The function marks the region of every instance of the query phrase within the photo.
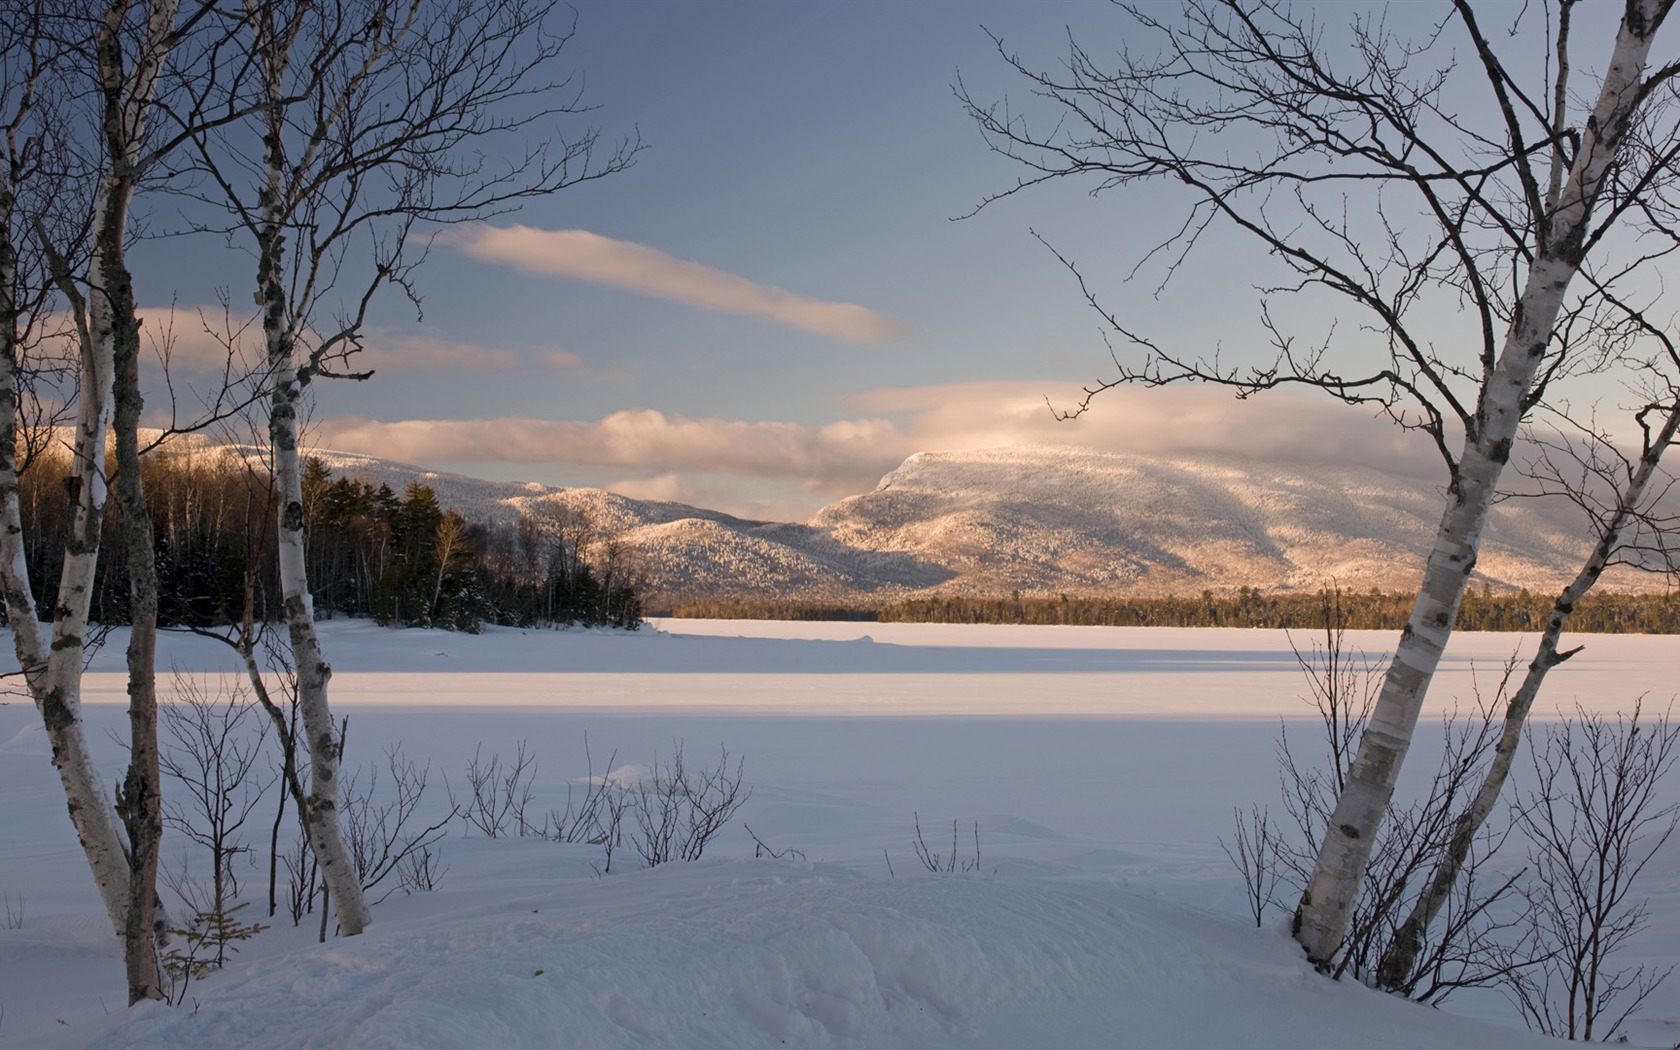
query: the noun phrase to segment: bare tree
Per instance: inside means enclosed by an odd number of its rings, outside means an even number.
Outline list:
[[[61,247],[50,261],[42,251],[32,273],[27,245],[66,235],[58,220],[77,230],[70,242],[80,247],[85,218],[66,215],[76,210],[75,181],[54,179],[45,159],[64,150],[66,133],[53,88],[66,78],[56,34],[64,28],[34,4],[8,3],[4,11],[8,31],[0,42],[3,54],[6,154],[0,181],[0,351],[0,504],[5,518],[0,524],[0,572],[4,579],[6,609],[19,664],[51,738],[53,759],[66,791],[70,812],[111,920],[120,936],[125,922],[129,879],[121,830],[88,747],[79,708],[80,658],[92,581],[92,566],[104,496],[104,399],[110,373],[83,343],[77,369],[87,392],[77,424],[75,466],[65,480],[75,516],[50,640],[43,638],[26,566],[18,487],[22,456],[20,418],[30,364],[28,357],[52,303],[54,269],[63,274],[86,258]],[[61,212],[29,207],[55,198],[67,205]],[[55,659],[60,648],[75,651]]]
[[[163,769],[185,794],[187,804],[172,802],[166,806],[166,824],[206,851],[211,861],[211,899],[181,896],[199,914],[227,914],[240,890],[232,862],[250,849],[240,841],[240,831],[271,783],[259,771],[259,760],[266,731],[260,717],[249,725],[254,706],[243,688],[218,681],[209,690],[194,675],[174,674],[174,701],[161,710],[168,739],[159,758]]]
[[[1614,720],[1582,711],[1550,729],[1543,745],[1532,750],[1535,781],[1518,818],[1529,841],[1537,878],[1529,893],[1540,939],[1551,950],[1540,973],[1514,985],[1518,1005],[1532,1025],[1561,1038],[1610,1041],[1624,1021],[1675,968],[1656,966],[1615,969],[1611,958],[1648,924],[1646,904],[1630,897],[1634,882],[1680,824],[1680,806],[1660,804],[1659,782],[1675,764],[1680,731],[1667,714],[1642,720],[1642,700],[1628,715]]]
[[[327,688],[330,671],[316,633],[305,558],[300,429],[305,388],[320,376],[368,377],[342,368],[360,346],[369,306],[379,292],[394,285],[419,305],[412,277],[426,254],[421,225],[482,219],[520,201],[619,171],[630,163],[636,146],[626,143],[599,159],[595,131],[518,146],[517,134],[583,110],[576,89],[551,78],[571,29],[557,30],[553,0],[289,0],[278,4],[247,0],[237,13],[242,51],[252,71],[251,120],[228,123],[197,135],[198,167],[214,191],[209,200],[232,215],[230,232],[250,238],[257,252],[256,295],[261,310],[283,612],[290,637],[300,705],[310,752],[309,835],[346,935],[359,934],[369,917],[338,820],[340,776]]]
[[[1549,672],[1579,652],[1581,647],[1561,649],[1561,639],[1576,606],[1609,566],[1621,559],[1643,567],[1672,571],[1675,563],[1666,539],[1674,533],[1673,522],[1656,508],[1670,481],[1659,474],[1659,461],[1680,431],[1680,400],[1666,407],[1653,404],[1637,415],[1644,436],[1640,456],[1630,461],[1607,441],[1595,440],[1583,454],[1579,444],[1564,442],[1551,449],[1541,442],[1536,474],[1556,482],[1555,491],[1578,502],[1588,513],[1596,539],[1577,575],[1558,593],[1522,681],[1507,703],[1500,736],[1476,794],[1456,820],[1451,842],[1380,964],[1379,983],[1390,990],[1404,985],[1412,975],[1428,929],[1449,899],[1476,838],[1492,812],[1507,781],[1529,713]],[[1612,495],[1606,503],[1593,501],[1595,476]],[[1579,462],[1586,477],[1566,473],[1564,463]],[[1671,357],[1675,355],[1674,343],[1664,335],[1662,341]]]
[[[1061,177],[1092,177],[1100,191],[1160,180],[1182,187],[1193,200],[1183,226],[1144,257],[1172,274],[1215,225],[1253,237],[1285,270],[1262,294],[1261,320],[1277,351],[1269,363],[1247,368],[1176,352],[1125,326],[1079,278],[1088,300],[1139,359],[1115,358],[1119,377],[1088,389],[1087,400],[1116,383],[1215,382],[1245,393],[1294,384],[1318,388],[1350,404],[1370,404],[1430,438],[1448,469],[1447,500],[1417,598],[1297,911],[1295,934],[1316,964],[1334,969],[1375,838],[1476,558],[1487,514],[1524,418],[1562,381],[1610,362],[1602,347],[1575,330],[1577,321],[1635,309],[1641,274],[1676,246],[1664,202],[1680,146],[1672,103],[1676,65],[1648,68],[1648,56],[1673,0],[1627,0],[1600,83],[1584,94],[1572,79],[1575,0],[1530,11],[1503,55],[1467,0],[1414,40],[1400,39],[1381,15],[1359,16],[1339,35],[1271,0],[1196,0],[1170,21],[1155,8],[1127,8],[1137,34],[1106,64],[1075,40],[1061,70],[1043,73],[998,47],[1055,115],[1047,125],[957,91],[993,148],[1025,165],[1031,173],[1000,198]],[[1355,309],[1379,345],[1380,361],[1348,374],[1331,362],[1328,343],[1299,347],[1271,306],[1277,297],[1319,292]],[[1473,353],[1439,351],[1426,328],[1438,303],[1474,321]],[[1629,229],[1659,233],[1647,245],[1609,244]],[[1473,57],[1459,65],[1453,53],[1461,45]]]
[[[124,939],[131,999],[163,997],[156,948],[167,925],[154,892],[161,831],[154,648],[158,599],[151,525],[140,471],[141,337],[128,249],[134,231],[129,212],[143,182],[155,175],[185,136],[160,131],[159,112],[216,89],[219,69],[215,46],[199,34],[214,7],[213,0],[87,0],[72,4],[12,3],[6,8],[7,187],[18,187],[25,175],[34,186],[26,205],[8,191],[4,197],[8,262],[17,263],[17,232],[31,236],[79,359],[70,472],[65,481],[72,519],[54,608],[50,643],[43,647],[22,558],[7,558],[1,567],[19,658],[50,734],[74,822],[110,915]],[[128,611],[133,625],[129,650],[130,765],[113,812],[88,755],[79,711],[81,676],[109,473],[114,474],[122,552],[129,571]],[[18,368],[22,310],[44,311],[49,299],[12,296],[5,309],[12,391],[31,372]],[[16,485],[18,397],[7,397],[0,489]],[[17,537],[18,520],[7,510],[8,542]],[[105,464],[108,439],[114,439],[114,473]]]
[[[108,910],[124,941],[130,1000],[164,997],[157,954],[156,867],[162,825],[156,740],[155,649],[156,580],[143,571],[151,566],[151,538],[139,476],[139,324],[126,255],[130,205],[141,180],[162,155],[151,134],[166,63],[192,17],[179,20],[180,0],[114,0],[67,6],[35,5],[17,12],[28,59],[19,80],[7,69],[7,93],[18,87],[7,183],[21,171],[16,162],[56,135],[53,163],[82,170],[95,183],[85,222],[48,223],[57,203],[38,199],[33,232],[55,288],[69,306],[81,361],[72,473],[66,480],[74,516],[53,617],[52,640],[44,661],[33,611],[24,600],[28,577],[20,559],[5,566],[8,607],[20,658],[50,734],[71,814]],[[80,678],[101,519],[107,495],[104,461],[107,433],[116,437],[116,475],[129,557],[142,553],[142,572],[131,581],[131,606],[136,619],[130,647],[130,767],[117,799],[128,836],[126,848],[87,752],[79,712]],[[66,89],[51,113],[40,109],[36,89],[47,79],[86,83],[88,90]],[[15,134],[26,128],[35,132],[35,143],[20,148]],[[8,309],[8,326],[16,332],[17,311]],[[7,452],[15,456],[15,430],[10,433]],[[77,239],[69,245],[54,240],[68,233]],[[73,126],[84,119],[88,130],[79,134]]]

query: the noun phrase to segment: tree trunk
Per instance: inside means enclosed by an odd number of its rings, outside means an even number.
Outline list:
[[[0,582],[15,651],[28,688],[48,732],[53,761],[65,789],[69,813],[116,934],[123,935],[129,898],[129,874],[122,835],[88,746],[78,704],[82,654],[105,496],[103,463],[110,364],[83,331],[81,341],[81,394],[72,459],[73,473],[64,479],[73,508],[52,632],[52,649],[45,644],[28,574],[19,495],[18,417],[22,361],[18,343],[19,305],[12,296],[16,285],[16,255],[11,233],[15,199],[8,172],[0,171]],[[108,211],[109,193],[100,196],[100,215]],[[68,285],[68,273],[56,274]]]
[[[89,612],[106,498],[105,455],[110,416],[110,395],[113,366],[110,309],[97,293],[86,300],[85,325],[80,334],[80,393],[70,476],[65,479],[72,505],[72,521],[66,544],[45,669],[31,690],[49,736],[53,762],[65,790],[69,812],[115,931],[122,937],[126,926],[130,874],[125,844],[111,800],[89,750],[80,708],[80,693]],[[113,212],[122,215],[126,211],[109,185],[101,192],[95,215],[98,225],[105,226]],[[26,636],[39,630],[32,621],[24,630],[14,619],[13,630],[25,668],[32,666],[22,651]],[[91,272],[99,272],[101,251],[96,244]],[[18,589],[8,581],[8,592]]]
[[[340,755],[328,698],[329,665],[324,660],[315,626],[307,573],[297,415],[303,389],[295,356],[296,334],[288,311],[284,272],[285,207],[282,199],[285,164],[280,79],[286,59],[279,38],[271,32],[263,57],[271,106],[263,142],[267,183],[262,194],[258,283],[263,317],[271,395],[269,428],[275,481],[278,574],[297,681],[298,701],[311,758],[311,774],[305,828],[345,936],[358,935],[370,920],[359,881],[339,825]]]
[[[43,719],[72,820],[115,932],[127,942],[131,924],[138,920],[143,940],[162,914],[150,885],[135,886],[117,817],[89,750],[80,710],[80,691],[90,604],[106,499],[105,452],[111,414],[116,339],[121,316],[133,319],[131,295],[125,313],[113,307],[110,275],[117,274],[128,296],[121,249],[146,120],[177,8],[177,0],[160,0],[149,8],[145,44],[131,67],[126,67],[117,34],[128,5],[118,0],[105,11],[96,39],[105,163],[90,225],[94,235],[85,297],[61,258],[53,256],[53,278],[73,308],[80,356],[79,396],[70,475],[64,479],[72,510],[49,646],[44,649],[27,575],[17,495],[17,387],[16,304],[8,301],[0,415],[0,568],[14,643],[32,696]],[[132,970],[151,995],[157,987],[154,948],[152,977],[143,977],[144,965]],[[142,711],[134,729],[144,735],[149,717]],[[4,264],[14,263],[7,241]]]
[[[1664,424],[1645,451],[1619,496],[1616,508],[1602,524],[1601,536],[1573,580],[1559,593],[1523,681],[1509,702],[1495,756],[1470,806],[1456,820],[1448,852],[1438,864],[1424,893],[1419,898],[1378,966],[1378,985],[1391,991],[1400,988],[1410,979],[1429,927],[1450,896],[1476,836],[1491,813],[1508,778],[1527,717],[1549,671],[1580,650],[1559,653],[1558,644],[1576,605],[1594,586],[1617,549],[1621,535],[1642,502],[1663,455],[1680,431],[1680,403],[1670,410]]]
[[[157,951],[156,879],[162,832],[155,668],[158,592],[152,526],[141,476],[138,427],[144,406],[139,384],[139,326],[131,281],[122,250],[123,224],[114,222],[101,232],[102,287],[92,292],[109,302],[113,320],[116,486],[121,515],[121,531],[129,570],[131,636],[127,654],[130,731],[130,766],[118,798],[118,810],[128,831],[130,876],[129,899],[123,932],[130,1005],[142,999],[165,999]]]
[[[1543,359],[1569,283],[1580,267],[1593,207],[1642,97],[1642,76],[1651,42],[1674,0],[1629,0],[1599,97],[1586,127],[1566,184],[1543,218],[1536,254],[1495,367],[1485,380],[1477,412],[1449,486],[1449,501],[1425,569],[1424,580],[1321,846],[1316,865],[1295,916],[1294,935],[1319,967],[1329,967],[1341,947],[1378,828],[1386,811],[1429,685],[1456,620],[1459,603],[1475,565],[1481,536],[1501,471],[1510,456],[1527,395]]]

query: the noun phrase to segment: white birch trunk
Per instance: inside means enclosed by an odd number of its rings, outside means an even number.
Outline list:
[[[111,798],[90,754],[80,707],[80,693],[91,597],[106,498],[105,454],[112,414],[115,320],[102,277],[113,262],[118,266],[136,165],[177,0],[161,0],[149,9],[145,49],[125,77],[113,30],[124,14],[121,4],[108,11],[99,44],[99,70],[106,106],[102,131],[110,150],[90,225],[95,234],[85,299],[66,288],[77,306],[80,359],[80,392],[69,476],[65,480],[72,502],[72,518],[52,621],[50,645],[43,651],[39,620],[29,588],[17,489],[17,348],[15,344],[15,310],[8,310],[0,430],[0,569],[15,647],[32,696],[43,719],[72,820],[115,932],[122,938],[128,925],[132,881],[125,840]]]
[[[1425,934],[1449,898],[1475,838],[1493,810],[1505,784],[1522,737],[1526,719],[1549,671],[1579,650],[1559,653],[1559,641],[1576,606],[1597,582],[1618,547],[1620,537],[1643,500],[1665,450],[1680,432],[1680,406],[1674,408],[1627,481],[1609,518],[1603,521],[1602,534],[1575,577],[1559,594],[1521,685],[1508,703],[1501,734],[1490,766],[1470,805],[1457,819],[1448,849],[1381,962],[1377,973],[1380,987],[1397,989],[1412,976]]]
[[[140,324],[124,247],[125,216],[114,212],[96,233],[101,243],[101,287],[94,293],[107,306],[112,324],[115,473],[116,493],[121,511],[121,540],[128,559],[130,606],[130,641],[127,652],[130,735],[130,765],[117,796],[117,811],[128,833],[130,888],[123,941],[131,1005],[142,999],[166,998],[158,953],[156,879],[163,828],[160,763],[157,735],[156,648],[158,594],[153,531],[142,478],[138,430],[144,406],[140,383]],[[121,173],[131,186],[132,172]]]
[[[369,920],[358,877],[342,835],[338,811],[341,757],[328,697],[329,666],[325,661],[314,625],[312,600],[308,587],[304,549],[300,459],[297,447],[297,405],[299,389],[289,352],[284,352],[283,365],[274,371],[288,373],[276,381],[271,408],[270,433],[273,450],[278,528],[278,564],[283,604],[296,673],[298,700],[311,760],[306,830],[345,936],[360,934]]]
[[[79,704],[90,605],[106,497],[105,454],[111,414],[112,322],[108,306],[96,291],[88,297],[86,329],[81,338],[81,388],[68,484],[72,498],[72,522],[66,544],[45,669],[31,690],[49,736],[53,764],[59,771],[72,821],[116,933],[121,936],[125,928],[130,882],[125,841],[107,790],[89,751]],[[107,185],[98,198],[95,221],[102,225],[113,212],[127,212]],[[15,640],[39,630],[33,623],[23,630],[14,616],[12,623]],[[90,272],[98,273],[102,254],[96,245]],[[20,661],[25,658],[20,641]]]
[[[1635,111],[1650,44],[1673,0],[1629,0],[1605,79],[1562,194],[1544,221],[1544,238],[1526,280],[1514,319],[1492,373],[1486,377],[1473,432],[1467,435],[1436,542],[1428,558],[1422,586],[1322,842],[1314,871],[1295,916],[1295,934],[1311,960],[1328,968],[1341,947],[1374,841],[1389,803],[1429,686],[1456,620],[1459,604],[1474,567],[1487,513],[1521,421],[1522,404],[1543,359],[1570,281],[1578,271],[1593,206]]]
[[[285,168],[281,81],[286,59],[279,38],[270,33],[264,55],[267,97],[272,101],[263,143],[267,182],[262,195],[258,284],[263,317],[271,397],[269,426],[275,482],[278,574],[296,674],[298,701],[312,762],[306,831],[345,936],[360,934],[370,919],[358,877],[341,831],[338,808],[341,795],[339,746],[328,698],[329,665],[325,661],[314,624],[313,607],[307,578],[298,419],[301,394],[294,322],[288,311],[283,275],[285,214],[283,195]]]
[[[27,568],[19,495],[18,415],[20,390],[19,306],[12,295],[16,286],[16,249],[11,234],[16,195],[8,170],[0,164],[0,586],[19,664],[33,696],[43,678],[47,662]]]

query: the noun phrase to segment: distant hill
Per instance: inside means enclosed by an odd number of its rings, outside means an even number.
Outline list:
[[[733,597],[759,599],[791,596],[838,601],[902,595],[930,588],[952,579],[955,573],[903,553],[865,549],[837,542],[824,530],[803,524],[756,521],[669,501],[632,499],[598,489],[549,487],[537,483],[491,482],[352,453],[310,450],[339,476],[354,476],[398,490],[415,478],[432,487],[441,502],[472,520],[510,522],[546,501],[562,501],[586,510],[597,526],[620,533],[635,552],[635,561],[646,580],[643,593],[649,608],[680,601]]]
[[[1152,595],[1238,588],[1313,589],[1332,579],[1347,588],[1412,589],[1442,510],[1442,496],[1429,483],[1372,469],[1193,457],[1162,459],[1056,446],[1007,447],[914,454],[872,490],[825,507],[806,524],[753,521],[679,503],[630,499],[597,489],[564,489],[529,483],[489,482],[353,454],[315,451],[337,474],[358,476],[399,489],[416,477],[469,519],[510,521],[542,501],[566,500],[587,510],[599,525],[620,532],[636,553],[651,604],[724,598],[854,601],[896,598],[919,592]],[[1584,548],[1574,508],[1544,500],[1511,500],[1494,507],[1477,574],[1497,587],[1554,588],[1575,571]],[[1625,570],[1605,584],[1647,590],[1654,581]]]

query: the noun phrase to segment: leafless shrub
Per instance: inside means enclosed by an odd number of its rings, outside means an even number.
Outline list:
[[[536,772],[536,760],[528,753],[526,740],[518,741],[513,761],[504,768],[499,753],[486,761],[482,757],[482,744],[478,747],[469,763],[466,777],[469,796],[463,803],[457,803],[451,791],[451,803],[469,827],[475,827],[489,839],[507,835],[524,836],[542,831],[529,822],[526,815],[533,797],[532,783]]]
[[[273,780],[261,775],[261,752],[267,731],[245,691],[236,683],[230,691],[219,678],[209,691],[197,676],[177,673],[173,676],[174,701],[160,706],[167,741],[159,753],[161,770],[178,784],[186,802],[165,802],[165,825],[207,850],[211,864],[211,899],[198,902],[184,872],[172,873],[169,881],[193,911],[223,914],[240,891],[233,860],[250,849],[238,838],[241,828]]]
[[[436,888],[436,884],[448,870],[447,866],[442,865],[431,844],[426,843],[408,851],[398,863],[395,870],[398,887],[406,895],[421,892],[430,892]]]
[[[1536,785],[1528,792],[1519,819],[1535,874],[1527,891],[1535,935],[1548,950],[1544,964],[1509,985],[1509,994],[1532,1028],[1563,1038],[1610,1041],[1633,1011],[1673,972],[1673,965],[1614,969],[1612,958],[1650,924],[1647,903],[1630,898],[1633,883],[1673,833],[1680,818],[1680,806],[1660,804],[1656,788],[1676,762],[1680,731],[1668,714],[1642,721],[1642,697],[1628,717],[1611,719],[1578,708],[1575,716],[1547,729],[1544,743],[1530,747]]]
[[[755,859],[789,860],[799,862],[804,862],[807,856],[801,851],[791,847],[784,847],[780,852],[768,846],[748,825],[743,825],[747,833],[753,840],[755,844]]]
[[[1334,973],[1348,973],[1369,984],[1417,895],[1451,842],[1457,816],[1477,790],[1500,729],[1493,702],[1483,702],[1478,692],[1476,708],[1466,717],[1455,707],[1444,718],[1445,749],[1424,797],[1405,805],[1391,805],[1372,852],[1340,962]],[[1509,827],[1485,829],[1478,847],[1468,856],[1459,891],[1480,886],[1491,891],[1487,897],[1458,901],[1453,914],[1458,921],[1437,921],[1422,956],[1439,960],[1462,955],[1465,942],[1472,937],[1474,924],[1492,921],[1491,905],[1511,890],[1515,878],[1505,878],[1490,886],[1487,873],[1472,866],[1493,856],[1509,831]],[[1486,968],[1467,958],[1456,972],[1441,971],[1433,981],[1422,982],[1428,968],[1422,966],[1393,990],[1424,1001],[1438,1002],[1456,988],[1494,984],[1507,968],[1507,960],[1490,960]]]
[[[430,765],[421,765],[405,756],[399,744],[386,748],[386,767],[395,797],[383,802],[377,802],[379,769],[371,764],[356,772],[345,785],[342,798],[344,831],[362,889],[369,892],[394,874],[394,885],[369,904],[376,904],[396,890],[430,889],[440,870],[431,851],[444,836],[447,825],[461,813],[452,800],[449,811],[439,820],[423,826],[416,816],[428,782]],[[366,773],[365,789],[360,778]]]
[[[1361,734],[1383,685],[1378,664],[1361,651],[1349,649],[1346,637],[1346,615],[1339,586],[1321,591],[1324,638],[1312,641],[1304,652],[1290,632],[1284,632],[1309,689],[1309,700],[1321,718],[1328,753],[1323,767],[1333,781],[1334,793],[1339,795],[1345,785],[1346,773]]]
[[[1284,847],[1271,823],[1269,811],[1255,803],[1246,815],[1241,809],[1234,809],[1235,830],[1233,842],[1229,844],[1220,838],[1221,847],[1244,881],[1245,900],[1257,927],[1262,926],[1266,909],[1278,903],[1275,894],[1280,875],[1280,851]]]
[[[588,772],[579,793],[568,783],[565,807],[538,821],[532,819],[536,762],[522,739],[511,763],[504,763],[499,754],[486,759],[478,748],[467,768],[467,797],[459,803],[451,793],[451,807],[468,825],[491,839],[511,835],[565,843],[585,843],[601,847],[604,857],[595,870],[602,875],[610,873],[618,850],[628,848],[649,867],[668,862],[696,860],[752,793],[743,783],[744,760],[732,759],[723,747],[716,767],[694,770],[687,765],[682,742],[676,741],[669,761],[656,756],[651,766],[639,769],[612,768],[618,752],[609,756],[606,775],[597,777],[587,737],[585,755]]]
[[[686,766],[682,742],[675,742],[669,763],[661,763],[657,756],[646,774],[637,778],[634,784],[619,788],[619,801],[626,803],[635,829],[630,845],[649,867],[675,860],[692,861],[700,859],[705,847],[749,798],[752,789],[743,787],[744,759],[737,759],[732,772],[727,748],[721,748],[718,766],[694,771]]]
[[[927,870],[934,873],[978,872],[981,867],[980,843],[977,820],[973,825],[973,859],[959,859],[959,844],[958,822],[953,819],[952,832],[952,845],[949,853],[943,854],[930,848],[926,842],[919,821],[919,813],[914,813],[914,820],[916,835],[912,843],[915,854]]]
[[[586,771],[582,799],[574,801],[574,787],[568,782],[565,810],[550,812],[540,836],[551,841],[569,843],[585,842],[605,846],[621,822],[611,820],[608,812],[610,789],[605,780],[595,776],[591,750],[586,733],[584,740]],[[617,756],[616,750],[608,758],[605,769],[612,769]]]
[[[313,912],[315,899],[322,889],[318,863],[308,841],[307,834],[300,821],[291,846],[280,857],[280,864],[287,876],[287,890],[284,900],[294,926],[300,925],[303,917]]]
[[[1266,895],[1301,894],[1310,878],[1320,844],[1382,682],[1374,661],[1348,651],[1338,594],[1325,596],[1325,636],[1305,651],[1290,641],[1309,686],[1309,701],[1319,715],[1325,752],[1319,765],[1299,760],[1285,727],[1281,725],[1277,744],[1280,784],[1289,829],[1281,833],[1256,810],[1245,825],[1239,813],[1239,841],[1233,861],[1244,878],[1246,894],[1258,923]],[[1416,802],[1391,805],[1378,834],[1340,953],[1331,972],[1372,983],[1432,870],[1450,847],[1457,817],[1475,794],[1500,733],[1497,718],[1516,664],[1508,661],[1491,696],[1485,698],[1478,683],[1473,709],[1466,715],[1455,708],[1444,719],[1445,749],[1427,790]],[[1488,863],[1510,834],[1511,824],[1485,827],[1473,846],[1449,904],[1428,931],[1415,967],[1392,989],[1417,1000],[1438,1003],[1460,987],[1500,985],[1538,962],[1543,950],[1527,931],[1516,889],[1522,874],[1490,873]],[[1270,893],[1261,893],[1258,850],[1272,855]]]
[[[0,896],[0,929],[13,930],[21,929],[24,925],[25,913],[25,899],[20,892],[15,903],[9,891]]]

